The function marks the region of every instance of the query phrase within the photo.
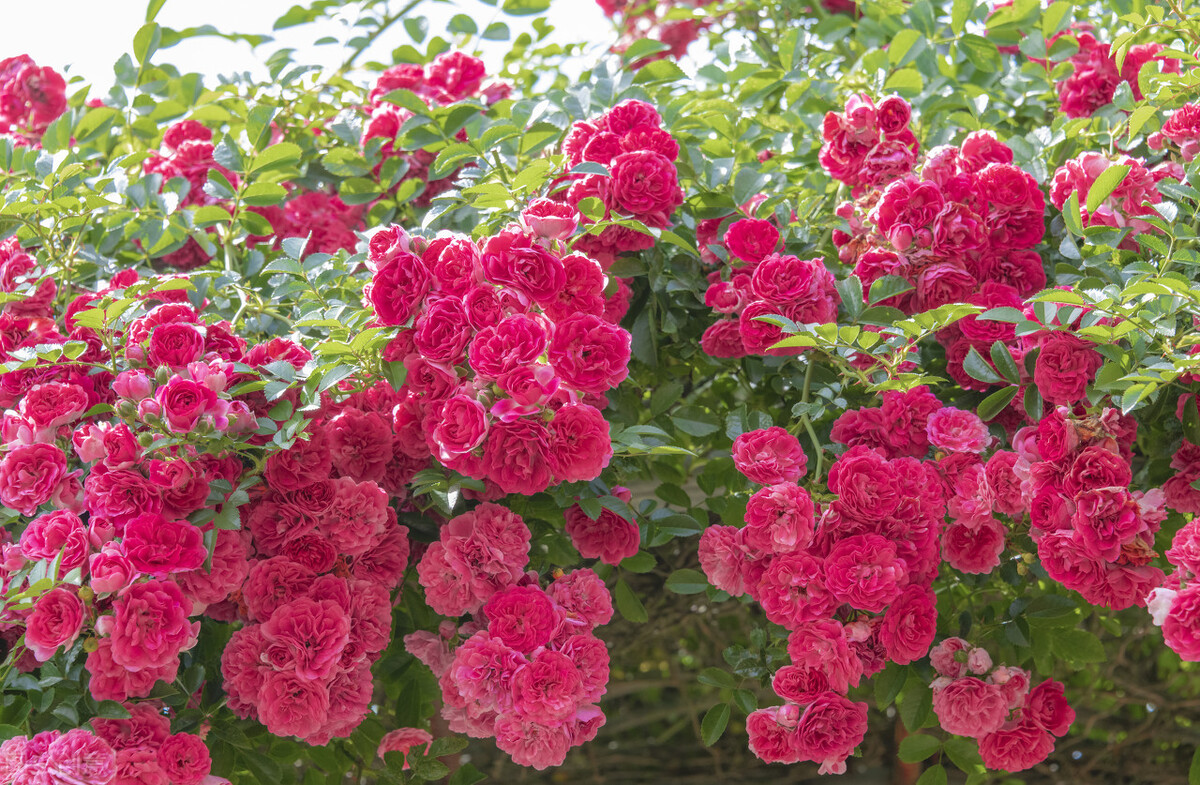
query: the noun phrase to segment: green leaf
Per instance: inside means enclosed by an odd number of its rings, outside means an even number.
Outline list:
[[[104,700],[97,704],[96,717],[112,719],[128,719],[131,715],[128,709],[119,702],[111,700]]]
[[[656,566],[657,561],[653,554],[643,551],[621,561],[620,566],[625,569],[638,574],[650,572]]]
[[[133,53],[138,62],[144,65],[156,52],[161,44],[162,38],[162,31],[159,25],[153,22],[147,22],[135,34],[133,42]]]
[[[243,193],[243,203],[254,206],[261,206],[276,205],[282,202],[287,195],[287,190],[282,186],[271,183],[256,183],[249,186]]]
[[[959,46],[968,59],[976,68],[989,73],[1000,70],[1002,62],[999,52],[995,43],[979,35],[967,34],[960,39]]]
[[[737,682],[733,675],[722,669],[709,667],[703,670],[697,677],[699,682],[714,687],[732,689],[736,687]]]
[[[876,305],[882,301],[914,289],[913,284],[903,277],[890,275],[885,275],[872,283],[869,292],[869,305]]]
[[[971,347],[963,362],[964,371],[972,378],[988,384],[1002,384],[1004,380],[987,362],[975,347]]]
[[[954,0],[951,13],[951,28],[955,35],[961,35],[975,5],[974,0]]]
[[[1188,774],[1188,781],[1189,785],[1200,785],[1200,747],[1199,745],[1193,755]]]
[[[940,749],[941,744],[937,738],[924,734],[913,734],[904,738],[899,745],[898,756],[904,762],[914,763],[927,759]]]
[[[1051,648],[1054,653],[1070,663],[1080,664],[1106,661],[1107,657],[1103,645],[1097,636],[1085,630],[1077,629],[1064,629],[1055,633],[1051,639]]]
[[[943,765],[937,764],[926,770],[916,782],[915,785],[947,785],[948,779],[947,773]]]
[[[1135,108],[1128,119],[1129,129],[1128,136],[1130,140],[1137,136],[1140,131],[1147,121],[1157,113],[1159,107],[1154,104],[1144,104]]]
[[[463,763],[450,777],[447,785],[474,785],[486,779],[486,775],[481,772],[470,763]]]
[[[539,14],[547,10],[550,5],[550,0],[504,0],[502,8],[506,13],[515,16],[523,16]]]
[[[9,739],[24,735],[23,729],[5,724],[0,724],[0,741],[5,741]]]
[[[1014,384],[1020,384],[1020,370],[1006,345],[1001,341],[995,341],[992,346],[990,352],[991,358],[995,367],[1005,379]]]
[[[1095,180],[1088,191],[1086,204],[1089,214],[1094,213],[1121,183],[1125,178],[1130,170],[1130,165],[1111,164]]]
[[[452,33],[468,35],[475,35],[478,31],[478,27],[473,18],[465,14],[460,13],[452,17],[448,23],[447,28]]]
[[[641,601],[625,581],[622,579],[617,582],[614,593],[615,604],[617,609],[626,620],[636,623],[644,623],[648,621],[648,615]]]
[[[701,734],[704,745],[709,748],[718,741],[726,729],[731,713],[731,706],[727,703],[722,703],[714,706],[705,714],[701,724]]]
[[[984,768],[977,744],[973,739],[956,736],[952,736],[944,741],[942,747],[944,752],[954,765],[966,773],[982,772]]]
[[[147,7],[145,18],[145,22],[153,22],[157,15],[167,0],[149,0]]]
[[[874,679],[874,689],[877,708],[882,711],[892,704],[906,682],[908,671],[907,666],[902,666],[895,663],[889,663],[884,671]]]
[[[924,81],[919,71],[914,68],[908,67],[895,72],[887,81],[884,86],[885,90],[894,90],[901,93],[915,94],[920,92],[924,86]]]
[[[697,594],[706,591],[710,585],[705,575],[699,571],[687,568],[674,571],[665,582],[666,588],[678,594]]]
[[[1023,402],[1024,408],[1028,417],[1035,422],[1040,421],[1043,415],[1044,409],[1044,403],[1041,394],[1035,385],[1029,385],[1025,390]]]
[[[678,80],[687,76],[672,60],[663,59],[649,63],[638,70],[634,80],[635,85]]]
[[[1073,191],[1064,204],[1062,214],[1066,228],[1072,235],[1079,236],[1083,236],[1083,229],[1081,211],[1079,200],[1078,193]]]
[[[894,68],[904,61],[905,57],[918,41],[923,38],[917,30],[910,28],[904,28],[894,35],[888,45],[888,61]]]
[[[1020,388],[1015,386],[1008,386],[997,391],[986,397],[977,407],[977,415],[985,422],[992,420],[1006,408],[1016,396]]]
[[[899,696],[899,713],[906,728],[911,732],[916,732],[922,727],[932,711],[932,693],[927,683],[918,675],[910,670],[905,684]]]
[[[721,426],[716,416],[697,406],[685,406],[676,410],[671,419],[677,429],[686,434],[697,437],[704,437],[716,432]]]
[[[300,147],[295,144],[287,142],[281,142],[268,147],[255,157],[249,171],[254,172],[269,168],[288,166],[299,161],[302,152]]]

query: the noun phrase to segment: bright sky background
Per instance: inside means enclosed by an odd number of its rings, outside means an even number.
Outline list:
[[[145,21],[145,0],[40,0],[36,2],[4,2],[4,18],[0,26],[0,58],[27,53],[40,65],[50,66],[69,75],[79,74],[94,85],[92,95],[104,92],[114,83],[112,65],[123,53],[131,51],[133,35]],[[311,43],[325,34],[348,39],[347,28],[334,22],[271,32],[272,23],[293,5],[296,0],[167,0],[155,21],[166,27],[181,29],[211,24],[223,32],[272,34],[276,39],[253,51],[248,44],[211,37],[189,39],[156,55],[153,61],[174,63],[182,71],[212,75],[248,71],[265,78],[266,70],[261,64],[270,53],[284,46],[294,48],[296,62],[332,66],[340,65],[347,51],[340,45],[315,46]],[[548,21],[557,28],[552,39],[558,42],[591,42],[599,54],[614,40],[613,28],[594,0],[553,0]],[[470,15],[482,30],[493,19],[507,23],[514,37],[522,31],[531,31],[531,17],[510,17],[478,0],[450,0],[446,2],[427,1],[415,10],[429,19],[429,33],[451,38],[444,30],[449,19],[460,12]],[[399,23],[388,30],[380,43],[359,59],[388,62],[391,50],[411,41]],[[492,73],[498,69],[507,42],[483,42],[483,57]]]

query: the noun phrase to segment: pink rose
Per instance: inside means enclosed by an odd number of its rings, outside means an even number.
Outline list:
[[[820,764],[819,773],[844,773],[846,769],[844,761],[864,739],[867,728],[867,706],[863,703],[853,702],[836,693],[826,692],[815,699],[804,712],[798,723],[794,739],[795,747],[800,760],[807,760]]]
[[[31,521],[20,537],[20,551],[27,559],[52,561],[60,557],[59,572],[64,575],[71,570],[82,565],[87,558],[90,549],[86,529],[78,516],[66,510],[59,510],[39,516]]]
[[[158,748],[158,765],[168,777],[173,785],[200,785],[208,777],[211,770],[211,759],[207,748],[199,736],[187,733],[177,733],[164,740]]]
[[[1053,750],[1053,736],[1039,726],[1029,717],[1024,717],[1014,727],[1002,729],[986,735],[979,739],[979,750],[986,768],[1014,772],[1026,770],[1043,761]]]
[[[153,366],[164,366],[177,371],[184,368],[190,363],[200,359],[204,355],[205,341],[201,328],[196,325],[178,322],[156,326],[151,333],[148,356],[149,363]]]
[[[89,674],[88,688],[94,700],[124,701],[130,698],[148,696],[157,681],[172,682],[177,677],[179,661],[175,657],[162,667],[144,668],[135,672],[112,660],[112,638],[100,638],[97,642],[97,649],[86,656],[85,668]]]
[[[19,411],[35,426],[40,429],[54,429],[73,422],[89,408],[89,399],[85,390],[77,384],[69,384],[58,382],[47,382],[32,386],[19,403]]]
[[[981,453],[988,447],[992,440],[987,427],[979,417],[972,412],[957,409],[953,407],[944,407],[929,416],[926,427],[927,435],[931,444],[940,449],[952,452],[962,452]]]
[[[122,544],[125,555],[133,567],[143,573],[161,578],[170,574],[199,568],[205,561],[208,554],[199,528],[187,522],[169,521],[156,512],[135,517],[125,524]]]
[[[733,222],[726,231],[723,242],[731,255],[745,262],[756,264],[773,254],[779,245],[780,235],[778,230],[770,221],[751,218],[744,218]]]
[[[26,445],[20,445],[10,450],[0,461],[0,503],[29,517],[36,512],[37,507],[49,500],[67,472],[66,457],[61,449],[51,444],[38,443]]]
[[[459,363],[465,358],[467,346],[473,334],[463,302],[456,297],[444,297],[433,302],[417,318],[413,333],[414,346],[421,355],[432,362],[454,365]]]
[[[487,379],[499,379],[515,368],[535,362],[546,349],[548,338],[545,327],[537,319],[521,314],[506,317],[494,326],[483,327],[473,338],[468,349],[468,361],[472,370]]]
[[[565,270],[562,261],[534,241],[534,237],[521,233],[507,230],[492,236],[483,244],[481,252],[481,263],[488,280],[513,289],[539,304],[553,301],[566,282]]]
[[[70,648],[82,629],[85,609],[82,602],[75,593],[64,588],[55,588],[38,597],[30,614],[26,620],[25,642],[39,662],[44,662],[54,655],[59,648]]]
[[[353,407],[347,407],[325,423],[324,432],[333,466],[339,473],[359,481],[379,481],[383,479],[387,465],[394,456],[394,441],[391,424],[386,417],[374,412],[365,412]]]
[[[556,623],[553,603],[543,590],[534,586],[514,586],[494,593],[482,609],[488,621],[488,632],[493,638],[522,653],[529,654],[549,642]]]
[[[977,738],[997,730],[1004,724],[1008,714],[1008,703],[1003,691],[999,686],[985,682],[973,677],[956,679],[933,693],[933,708],[943,729],[952,734]]]
[[[879,636],[890,658],[899,664],[907,664],[924,656],[928,651],[936,631],[937,614],[935,597],[932,591],[921,585],[909,585],[887,610],[879,630]]]
[[[942,538],[942,556],[955,569],[965,573],[978,574],[987,574],[1000,564],[999,558],[1005,547],[1006,529],[997,521],[990,516],[970,524],[954,522],[944,532]]]
[[[116,754],[108,743],[82,728],[74,728],[54,739],[46,750],[45,765],[53,785],[81,783],[110,783],[116,775]],[[195,785],[181,780],[177,785]]]
[[[831,549],[825,560],[825,585],[841,603],[846,603],[857,609],[875,613],[882,612],[899,594],[908,577],[905,562],[898,558],[895,545],[885,538],[874,534],[861,534],[843,538]]]
[[[555,579],[547,588],[547,592],[560,607],[592,627],[605,625],[610,621],[613,613],[612,598],[603,581],[590,569],[579,569]]]
[[[624,559],[637,554],[640,543],[640,532],[637,524],[622,517],[606,507],[595,520],[591,519],[577,503],[565,511],[565,531],[583,558],[597,558],[608,564],[617,565]],[[628,501],[628,490],[618,487],[613,489],[614,494]]]
[[[733,442],[733,457],[736,468],[752,482],[764,485],[798,481],[807,470],[807,459],[797,439],[781,427],[773,426],[769,428],[742,433]]]
[[[567,204],[548,199],[540,198],[530,202],[521,215],[522,222],[532,231],[540,237],[565,241],[573,234],[578,225],[580,217],[575,208]]]
[[[436,448],[439,459],[444,461],[461,454],[470,452],[480,445],[486,436],[489,422],[488,414],[482,403],[473,397],[465,394],[460,394],[447,399],[441,406],[439,416],[433,421],[437,424],[429,434],[429,439],[432,447]]]
[[[403,326],[414,316],[433,283],[429,270],[420,258],[406,251],[388,253],[389,258],[376,271],[364,294],[373,308],[380,323],[385,326]],[[376,239],[381,233],[372,238],[372,249],[376,244]]]
[[[835,597],[824,585],[824,571],[821,562],[804,552],[776,555],[762,575],[752,594],[759,602],[769,620],[793,630],[802,623],[823,618],[831,614],[837,604]]]
[[[796,744],[796,730],[799,718],[799,710],[796,705],[786,705],[759,709],[751,712],[747,718],[746,725],[751,751],[761,760],[767,763],[796,763],[801,759]]]
[[[494,482],[501,492],[533,495],[546,489],[551,482],[549,431],[540,421],[530,418],[522,418],[510,423],[494,422],[489,431],[482,458],[482,468],[488,478]]]
[[[699,546],[699,561],[708,581],[715,587],[733,596],[741,596],[753,587],[746,585],[746,563],[750,558],[742,544],[740,530],[733,526],[713,525],[705,529],[701,536]]]
[[[832,619],[817,619],[798,624],[788,638],[787,652],[794,665],[818,671],[823,675],[831,690],[844,693],[851,687],[859,685],[862,675],[862,664],[850,646],[848,636],[851,630]]]
[[[299,598],[281,606],[260,628],[265,644],[264,656],[273,663],[287,663],[300,677],[320,682],[330,677],[342,658],[343,652],[350,640],[351,620],[344,609],[334,600],[315,601],[305,598]]]
[[[679,186],[675,166],[671,160],[656,152],[642,150],[622,153],[613,158],[610,164],[611,176],[601,185],[605,186],[604,199],[608,207],[643,219],[651,225],[662,226],[666,224],[670,215],[683,201],[683,192]]]
[[[553,475],[560,482],[590,481],[598,477],[609,464],[612,454],[609,424],[598,409],[587,404],[566,404],[556,411],[549,424],[549,460]]]
[[[155,391],[155,400],[161,408],[162,416],[169,430],[176,433],[186,433],[194,430],[203,416],[221,412],[221,407],[216,393],[207,386],[175,375]]]
[[[322,429],[313,432],[307,440],[297,440],[291,448],[273,454],[267,458],[263,475],[272,489],[284,491],[296,490],[316,481],[328,479],[332,469],[332,455]]]
[[[199,632],[200,622],[188,623],[190,607],[177,584],[155,580],[132,585],[114,603],[114,615],[101,617],[96,626],[99,634],[112,636],[112,661],[132,671],[164,667],[195,644]]]
[[[89,558],[89,586],[96,592],[101,594],[118,592],[130,584],[138,572],[125,555],[119,543],[105,543],[99,553],[92,554]]]
[[[1032,689],[1028,696],[1024,707],[1023,716],[1028,718],[1037,725],[1058,738],[1066,734],[1075,718],[1075,712],[1068,704],[1064,696],[1064,687],[1061,683],[1051,679],[1047,679]]]
[[[327,719],[330,707],[329,689],[322,682],[309,680],[290,670],[286,671],[267,671],[258,695],[258,709],[261,720],[271,733],[280,736],[293,736],[304,738],[318,732]]]
[[[1094,349],[1092,343],[1065,332],[1057,331],[1050,334],[1042,344],[1034,367],[1034,382],[1045,401],[1058,405],[1070,405],[1082,399],[1095,373],[1103,363],[1103,358]]]
[[[557,323],[549,347],[549,362],[565,385],[581,392],[601,394],[617,385],[627,377],[631,346],[631,336],[627,331],[597,316],[590,314],[577,314]]]
[[[549,767],[561,765],[572,742],[569,723],[556,723],[544,724],[533,719],[513,713],[500,715],[495,722],[494,729],[497,747],[511,756],[514,763],[541,771]]]
[[[579,673],[574,664],[567,656],[559,652],[541,649],[528,664],[518,669],[512,677],[513,708],[519,715],[531,720],[548,724],[562,721],[571,716],[578,707],[578,699],[581,686]]]
[[[747,504],[743,537],[746,544],[763,552],[786,552],[807,548],[812,540],[815,529],[815,509],[811,496],[801,487],[793,483],[780,483],[762,488],[753,494]]]

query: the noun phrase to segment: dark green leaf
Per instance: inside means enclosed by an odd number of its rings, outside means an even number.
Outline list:
[[[617,609],[626,620],[636,623],[645,623],[648,619],[648,615],[643,604],[626,582],[622,579],[617,582],[614,593],[615,604]]]
[[[898,756],[902,761],[912,763],[923,761],[937,752],[941,745],[938,739],[932,736],[917,733],[905,737],[899,745]]]
[[[678,594],[697,594],[707,590],[710,584],[704,574],[694,569],[680,569],[672,573],[665,582],[666,588]]]
[[[717,742],[723,734],[727,726],[732,709],[728,703],[722,703],[714,706],[705,714],[701,724],[701,732],[702,740],[705,746],[711,746]]]

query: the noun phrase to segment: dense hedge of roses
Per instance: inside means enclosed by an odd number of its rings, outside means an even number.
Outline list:
[[[413,18],[365,9],[342,69],[306,80],[285,50],[271,57],[272,89],[237,78],[214,90],[153,61],[159,47],[208,30],[166,31],[149,19],[107,96],[95,99],[24,55],[0,61],[0,590],[0,635],[7,653],[0,782],[209,785],[221,782],[363,778],[375,755],[401,781],[446,777],[455,733],[486,740],[519,766],[560,767],[614,715],[609,680],[696,666],[720,700],[696,726],[706,747],[729,729],[761,760],[847,773],[876,721],[864,695],[897,724],[900,759],[915,763],[942,751],[976,783],[995,771],[1043,770],[1080,711],[1090,724],[1073,745],[1101,738],[1084,684],[1105,654],[1096,630],[1122,634],[1126,654],[1152,620],[1178,659],[1200,662],[1200,410],[1196,405],[1195,182],[1200,139],[1194,20],[1156,7],[1093,23],[1064,3],[791,5],[600,1],[620,37],[603,65],[545,87],[538,68],[572,52],[547,43],[545,24],[517,39],[500,79]],[[703,593],[684,615],[723,622],[648,658],[623,668],[622,624],[653,619],[632,585],[652,596]],[[412,39],[360,85],[350,82],[356,58],[397,21]],[[317,3],[290,9],[280,29],[332,12]],[[480,25],[461,14],[449,26],[469,42]],[[752,626],[747,646],[710,633]],[[685,55],[703,37],[708,60],[694,68]],[[697,552],[662,544],[700,533]],[[714,645],[733,674],[701,660]],[[510,35],[506,24],[488,23],[482,39]],[[465,764],[451,781],[478,781]]]

